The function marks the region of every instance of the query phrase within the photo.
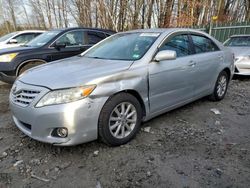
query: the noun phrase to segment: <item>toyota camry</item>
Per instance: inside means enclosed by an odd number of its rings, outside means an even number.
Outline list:
[[[107,38],[78,56],[42,65],[26,71],[18,77],[13,86],[10,95],[10,106],[15,124],[23,133],[36,140],[62,146],[75,145],[99,139],[109,145],[115,146],[127,143],[138,133],[141,123],[166,112],[206,96],[215,101],[221,101],[226,94],[229,82],[234,72],[234,58],[232,53],[219,42],[207,34],[199,31],[186,29],[172,29],[158,29],[138,30],[119,33]]]

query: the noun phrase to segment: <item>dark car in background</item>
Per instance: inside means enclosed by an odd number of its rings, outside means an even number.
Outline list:
[[[0,51],[0,80],[4,82],[11,83],[15,81],[16,77],[23,73],[26,70],[33,67],[46,63],[74,56],[79,54],[98,42],[115,33],[114,31],[101,29],[87,28],[68,28],[66,29],[58,29],[49,31],[42,34],[25,45],[26,46],[21,47],[3,50]]]

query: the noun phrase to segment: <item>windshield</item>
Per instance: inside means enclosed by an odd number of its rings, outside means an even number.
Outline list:
[[[236,46],[243,47],[249,47],[250,45],[250,36],[243,36],[239,37],[233,37],[231,38],[227,41],[226,41],[224,45],[226,46],[230,46],[234,47],[232,46],[238,47]]]
[[[62,31],[57,30],[59,31],[49,31],[42,34],[32,40],[28,43],[27,42],[26,46],[36,47],[40,47],[46,44],[54,37],[59,33]]]
[[[123,33],[115,35],[114,35],[95,46],[86,53],[84,55],[85,57],[96,58],[104,59],[117,60],[127,60],[131,61],[133,60],[137,60],[143,57],[144,55],[155,41],[160,34],[161,33]]]
[[[10,33],[1,37],[0,38],[0,42],[2,42],[12,37],[18,33],[16,32],[12,32],[14,33]]]

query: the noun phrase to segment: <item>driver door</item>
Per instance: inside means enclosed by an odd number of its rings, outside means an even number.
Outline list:
[[[166,50],[171,50],[176,51],[177,58],[173,60],[165,60],[158,62],[151,62],[149,65],[149,84],[150,92],[149,90],[150,109],[151,113],[156,113],[175,106],[193,98],[194,86],[194,74],[196,70],[194,60],[192,49],[189,38],[187,34],[182,34],[180,35],[176,35],[167,40],[159,49],[159,51]]]

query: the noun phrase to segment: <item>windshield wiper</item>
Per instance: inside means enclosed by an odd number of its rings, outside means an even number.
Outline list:
[[[81,56],[84,57],[97,59],[105,59],[97,56],[95,56],[91,57],[93,56]]]

